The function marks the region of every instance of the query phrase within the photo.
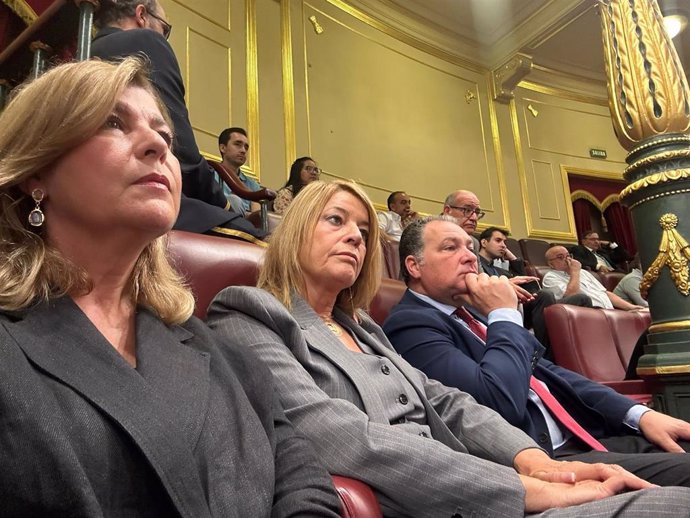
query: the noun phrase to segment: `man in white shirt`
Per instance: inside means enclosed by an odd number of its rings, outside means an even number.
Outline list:
[[[387,201],[388,211],[377,213],[379,227],[389,238],[395,241],[399,241],[403,230],[411,221],[417,217],[417,213],[411,211],[411,199],[404,191],[395,191],[389,195]]]
[[[558,299],[578,293],[584,293],[592,299],[593,306],[608,309],[616,308],[630,311],[631,310],[643,309],[642,306],[631,304],[612,292],[608,291],[591,273],[581,268],[581,263],[572,257],[565,247],[558,245],[550,247],[546,252],[545,256],[547,263],[553,270],[546,273],[542,281],[543,287],[551,289]]]

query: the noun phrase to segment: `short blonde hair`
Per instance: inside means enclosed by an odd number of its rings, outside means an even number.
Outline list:
[[[269,244],[260,273],[257,285],[271,293],[289,309],[291,305],[290,299],[293,290],[304,296],[306,291],[299,255],[302,248],[310,245],[316,225],[324,208],[333,195],[341,191],[350,193],[365,205],[369,217],[369,233],[366,244],[367,250],[361,272],[351,288],[342,290],[335,304],[351,314],[353,309],[367,309],[379,286],[381,275],[381,253],[380,236],[375,209],[365,192],[355,182],[343,181],[328,182],[316,181],[306,185],[289,206],[282,221],[269,238]]]
[[[27,217],[35,204],[19,185],[37,173],[48,170],[64,155],[94,136],[110,115],[120,95],[129,86],[141,87],[153,96],[166,122],[172,127],[168,113],[150,82],[143,61],[137,58],[127,58],[116,65],[96,60],[65,64],[53,68],[37,79],[20,87],[0,117],[0,251],[0,310],[17,310],[26,308],[37,302],[69,293],[88,293],[92,287],[86,272],[63,257],[58,250],[47,244],[42,237],[43,227],[36,229],[28,225]],[[165,237],[160,237],[148,245],[139,258],[132,273],[130,289],[134,301],[153,310],[167,323],[179,323],[187,320],[193,311],[194,299],[167,260]]]

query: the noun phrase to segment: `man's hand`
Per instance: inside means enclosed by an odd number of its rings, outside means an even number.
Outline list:
[[[503,254],[503,259],[510,261],[514,261],[518,258],[507,248],[506,248]]]
[[[524,304],[525,303],[532,301],[535,297],[528,291],[516,284],[512,283],[512,279],[509,279],[514,289],[519,302]]]
[[[685,452],[677,443],[678,440],[690,440],[690,423],[653,410],[644,413],[641,418],[639,424],[640,431],[646,439],[665,451],[682,453]]]
[[[580,271],[581,269],[581,263],[577,260],[572,257],[567,257],[566,260],[567,269],[567,273],[572,276],[575,273]]]
[[[611,272],[614,270],[602,264],[598,264],[596,267],[596,270],[600,272],[605,273]]]
[[[516,276],[509,279],[510,282],[518,285],[527,283],[535,281],[539,281],[539,277],[529,276]]]
[[[553,508],[562,508],[591,502],[615,495],[623,491],[631,489],[622,477],[613,477],[603,481],[589,480],[572,484],[545,482],[541,480],[523,475],[519,475],[525,489],[525,512],[530,513],[541,512]]]
[[[467,293],[460,295],[461,299],[475,308],[484,315],[488,315],[492,310],[500,308],[507,308],[516,309],[518,301],[515,289],[505,276],[490,276],[484,273],[478,274],[468,273],[465,278]]]

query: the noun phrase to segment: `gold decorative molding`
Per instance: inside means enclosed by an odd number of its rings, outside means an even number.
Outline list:
[[[280,0],[281,36],[281,50],[283,105],[283,113],[285,137],[285,151],[286,175],[289,175],[289,167],[296,157],[296,132],[294,78],[293,73],[292,34],[290,11],[291,13],[291,0]]]
[[[677,149],[659,153],[633,161],[624,171],[624,175],[627,176],[637,170],[646,166],[669,160],[683,158],[690,158],[690,149]]]
[[[651,325],[648,330],[651,332],[665,332],[672,331],[685,330],[690,329],[690,320],[681,320],[677,321],[665,322]]]
[[[620,196],[617,194],[613,194],[609,195],[601,202],[590,193],[586,191],[579,189],[571,193],[571,201],[573,202],[579,199],[584,199],[590,203],[594,206],[603,214],[607,208],[613,204],[613,203],[620,202]]]
[[[257,30],[256,27],[256,0],[245,0],[246,49],[247,127],[248,136],[249,140],[252,144],[249,150],[249,157],[252,170],[256,176],[260,178],[260,162],[259,99],[258,70]]]
[[[505,104],[509,103],[514,97],[514,90],[523,78],[527,76],[532,69],[533,64],[533,60],[531,56],[522,53],[518,53],[509,60],[509,61],[492,72],[492,85],[495,101]]]
[[[610,0],[603,0],[600,4],[601,21],[609,96],[609,106],[616,136],[623,147],[629,151],[645,139],[667,133],[687,133],[690,128],[690,90],[675,48],[662,24],[662,18],[657,2],[644,2],[638,9],[635,2]]]
[[[4,4],[8,6],[18,17],[24,21],[27,26],[35,22],[38,16],[31,6],[27,2],[26,0],[2,0]]]
[[[620,194],[621,199],[625,198],[634,192],[652,185],[661,184],[672,181],[683,179],[690,177],[690,169],[684,169],[678,169],[658,172],[645,177],[630,184],[623,189]]]
[[[643,298],[647,298],[649,290],[657,281],[664,266],[668,266],[672,280],[681,294],[687,296],[690,292],[690,286],[688,266],[688,259],[690,259],[690,249],[688,243],[675,228],[679,222],[676,214],[668,213],[661,216],[659,223],[663,231],[658,255],[646,271],[640,284],[640,293]]]
[[[668,196],[680,194],[685,194],[690,193],[690,188],[681,189],[666,191],[642,198],[628,207],[632,210],[635,207],[643,203],[656,199]]]
[[[349,4],[343,0],[325,0],[326,2],[344,12],[366,24],[370,27],[380,31],[397,40],[411,46],[416,49],[442,60],[462,67],[475,72],[481,72],[485,70],[473,62],[458,55],[447,51],[435,45],[426,42],[406,32],[395,27],[383,20],[376,18]]]
[[[465,94],[464,98],[466,103],[469,104],[474,100],[476,99],[476,97],[475,93],[468,89]]]
[[[528,103],[527,109],[532,115],[532,116],[536,118],[538,116],[539,112],[531,103],[529,105]]]
[[[690,373],[690,365],[671,365],[669,366],[645,367],[638,367],[636,371],[638,375],[645,376],[653,376],[675,374],[679,374]]]
[[[526,90],[556,97],[562,99],[576,101],[594,105],[605,106],[609,105],[607,99],[587,95],[575,92],[562,88],[558,88],[544,85],[528,81],[522,81],[519,85],[519,87]]]
[[[313,28],[315,33],[318,35],[322,34],[324,31],[323,27],[320,25],[315,15],[313,15],[308,18]]]
[[[675,135],[677,136],[665,137],[657,139],[650,142],[646,142],[641,144],[630,151],[630,154],[634,154],[649,148],[653,147],[657,147],[661,145],[672,144],[676,144],[681,143],[690,144],[690,135]]]

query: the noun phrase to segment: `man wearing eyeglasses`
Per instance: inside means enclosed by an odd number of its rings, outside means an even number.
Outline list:
[[[92,56],[107,60],[113,60],[132,55],[142,55],[149,60],[151,78],[171,116],[175,131],[173,151],[180,163],[182,174],[182,198],[179,217],[174,227],[176,229],[242,239],[264,245],[263,234],[239,214],[233,211],[214,172],[200,153],[195,140],[185,102],[185,90],[179,65],[172,48],[167,41],[172,29],[161,3],[155,0],[102,0],[95,15],[94,23],[98,31],[92,42]]]
[[[543,286],[552,290],[559,299],[580,293],[588,295],[592,300],[593,306],[608,309],[616,308],[630,311],[632,310],[645,309],[641,306],[631,304],[612,292],[608,291],[591,273],[581,268],[581,263],[572,257],[565,247],[556,245],[551,247],[546,251],[545,256],[547,263],[552,270],[546,273],[542,282]]]
[[[454,217],[458,223],[472,239],[473,243],[473,249],[477,258],[477,262],[479,273],[484,271],[479,255],[480,245],[478,239],[474,234],[477,228],[478,221],[484,217],[486,212],[480,209],[480,202],[477,196],[473,192],[466,190],[458,190],[448,195],[445,200],[442,213]]]

